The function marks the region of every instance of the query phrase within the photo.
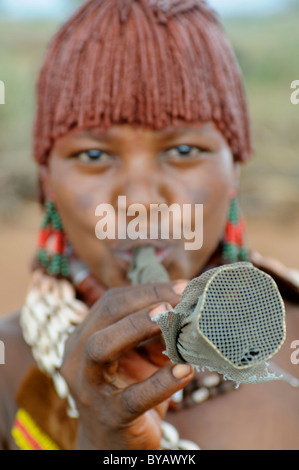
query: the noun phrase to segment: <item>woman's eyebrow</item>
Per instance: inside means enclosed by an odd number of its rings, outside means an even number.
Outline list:
[[[94,131],[90,130],[86,130],[81,133],[75,136],[75,137],[80,138],[90,138],[96,140],[110,140],[110,138],[111,138],[107,132],[99,132],[99,131],[95,133]]]
[[[204,132],[202,127],[191,127],[185,128],[171,127],[155,131],[157,140],[170,140],[182,137],[189,134],[195,133],[203,135],[207,134]],[[98,130],[96,131],[92,130],[85,130],[78,134],[73,137],[78,139],[83,138],[89,138],[94,140],[103,141],[109,141],[117,139],[117,137],[115,134],[111,135],[106,131],[102,132]]]
[[[187,128],[165,129],[158,135],[161,140],[165,139],[170,140],[183,137],[190,134],[194,134],[196,133],[197,135],[206,136],[208,132],[204,132],[203,128],[201,127],[189,127]]]
[[[166,129],[163,131],[161,131],[161,136],[165,135],[167,137],[172,137],[181,136],[186,134],[195,132],[201,130],[198,128],[190,128],[186,129],[182,128],[183,129]]]

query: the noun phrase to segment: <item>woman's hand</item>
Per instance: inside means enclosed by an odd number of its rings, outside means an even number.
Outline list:
[[[79,422],[79,436],[78,449],[137,450],[141,449],[154,450],[160,448],[161,432],[161,420],[167,411],[168,399],[191,380],[193,373],[192,367],[171,364],[166,356],[161,354],[163,346],[158,325],[150,318],[175,306],[179,302],[181,293],[187,283],[152,283],[129,287],[111,288],[94,306],[85,320],[70,337],[67,342],[64,362],[61,372],[69,386],[71,394],[75,400],[80,415]]]

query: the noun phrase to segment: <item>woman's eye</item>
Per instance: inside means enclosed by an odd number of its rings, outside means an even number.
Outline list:
[[[186,145],[180,145],[167,151],[167,154],[174,157],[187,158],[194,158],[199,157],[202,152],[207,151],[207,150],[192,146]]]
[[[100,150],[87,150],[77,153],[75,156],[78,160],[84,163],[101,162],[105,161],[110,158],[110,155]]]

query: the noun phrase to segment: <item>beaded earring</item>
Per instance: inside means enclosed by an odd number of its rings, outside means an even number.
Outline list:
[[[52,200],[47,199],[45,202],[45,212],[42,221],[38,237],[38,245],[37,260],[45,269],[47,274],[55,276],[69,277],[69,270],[68,259],[66,254],[67,248],[67,240],[59,214]]]
[[[238,198],[236,194],[234,194],[231,200],[229,211],[227,224],[226,226],[224,239],[222,255],[223,262],[228,263],[234,263],[240,261],[250,261],[249,250],[247,246],[247,239],[245,221],[240,207]]]

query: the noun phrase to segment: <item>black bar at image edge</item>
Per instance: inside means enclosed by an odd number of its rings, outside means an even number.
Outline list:
[[[57,465],[60,461],[61,457],[67,459],[69,465],[73,461],[79,464],[83,461],[90,468],[94,469],[99,468],[104,469],[110,467],[121,465],[130,468],[149,466],[150,467],[164,465],[185,465],[192,466],[202,463],[201,455],[201,451],[124,451],[87,451],[81,450],[79,451],[59,451],[59,455],[52,451],[47,451],[47,456],[42,452],[36,452],[30,455],[30,460],[31,464],[41,460],[50,464],[52,462]],[[19,457],[26,461],[26,453],[24,457],[24,451],[16,451],[12,453],[17,459]]]

